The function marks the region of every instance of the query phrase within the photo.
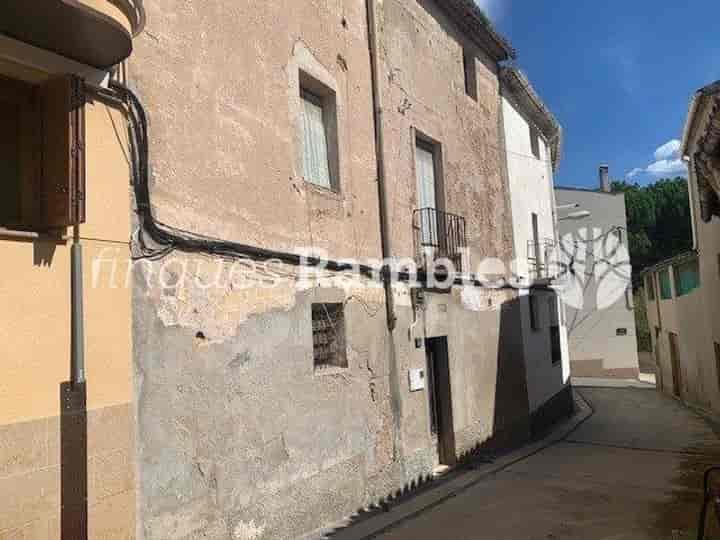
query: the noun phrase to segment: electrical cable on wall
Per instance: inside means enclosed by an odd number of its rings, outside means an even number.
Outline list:
[[[153,213],[149,183],[149,152],[147,116],[140,100],[125,84],[111,79],[109,89],[89,87],[101,97],[122,102],[125,106],[129,125],[131,173],[140,228],[136,234],[136,244],[141,252],[135,259],[160,260],[174,251],[207,254],[229,259],[240,259],[260,261],[276,260],[294,266],[321,267],[326,270],[337,272],[359,271],[360,275],[379,280],[390,273],[390,268],[387,264],[379,268],[366,265],[360,265],[268,249],[210,237],[168,225],[158,220]],[[415,276],[405,271],[396,273],[400,282],[417,282],[427,284],[427,271],[419,270]],[[491,287],[473,276],[454,276],[452,285],[472,285],[478,287]],[[438,282],[446,282],[450,276],[446,270],[434,272],[434,276]],[[490,288],[517,290],[517,287],[506,283]],[[536,284],[529,288],[547,290],[551,288],[546,284]],[[150,246],[145,237],[146,233],[156,246]]]

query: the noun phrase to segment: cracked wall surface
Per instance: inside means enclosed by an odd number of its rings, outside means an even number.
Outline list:
[[[429,474],[438,462],[437,442],[430,433],[428,392],[409,392],[408,370],[426,366],[426,353],[413,339],[447,335],[450,349],[457,452],[464,455],[501,434],[520,430],[527,417],[527,401],[516,382],[526,380],[512,337],[514,293],[457,289],[448,294],[429,294],[426,308],[414,312],[409,286],[399,284],[392,289],[398,320],[394,333],[388,333],[384,293],[376,281],[324,286],[300,282],[295,268],[273,268],[282,278],[270,289],[263,280],[277,277],[241,268],[242,281],[217,280],[211,258],[173,253],[172,259],[138,265],[134,274],[135,389],[138,418],[138,538],[146,540],[292,539],[329,525]],[[148,31],[138,40],[131,67],[132,84],[148,108],[153,204],[161,221],[198,233],[277,250],[321,248],[334,258],[381,258],[372,99],[365,6],[362,0],[323,0],[288,2],[241,2],[158,0],[148,4]],[[466,216],[472,263],[487,255],[510,260],[513,238],[503,174],[497,67],[478,49],[478,103],[464,95],[461,36],[432,3],[385,0],[380,14],[382,67],[380,75],[385,113],[388,201],[393,255],[413,256],[411,216],[415,205],[414,130],[443,143],[446,209]],[[337,101],[340,190],[334,193],[303,181],[298,138],[299,74],[301,70],[335,92]],[[344,303],[349,368],[315,371],[310,307],[316,302]]]

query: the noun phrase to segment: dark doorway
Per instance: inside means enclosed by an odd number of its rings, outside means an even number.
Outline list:
[[[676,397],[681,397],[682,385],[682,380],[679,351],[678,336],[673,333],[668,333],[669,339],[673,381],[673,392]]]
[[[431,426],[432,432],[437,435],[439,460],[442,465],[454,466],[456,462],[455,440],[452,407],[452,398],[447,337],[426,339],[426,348],[428,368],[428,373]]]

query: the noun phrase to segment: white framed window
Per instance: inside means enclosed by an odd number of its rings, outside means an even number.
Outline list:
[[[305,180],[317,186],[334,191],[339,191],[339,175],[337,130],[337,112],[336,97],[334,91],[301,71],[300,76],[300,118],[302,173]]]
[[[306,90],[301,91],[302,105],[303,147],[303,173],[306,180],[323,187],[331,188],[331,181],[328,151],[328,141],[323,112],[322,99]]]

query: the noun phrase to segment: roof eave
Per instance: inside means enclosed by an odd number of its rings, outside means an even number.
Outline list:
[[[438,4],[454,21],[474,43],[484,50],[497,62],[517,59],[517,53],[508,40],[497,31],[484,13],[473,0],[439,0]]]
[[[553,168],[555,172],[559,166],[562,154],[563,134],[562,127],[557,119],[533,87],[526,75],[518,68],[507,66],[502,69],[500,75],[501,79],[505,85],[512,93],[514,97],[518,100],[519,104],[535,123],[551,146]]]
[[[710,96],[720,93],[720,80],[713,83],[702,88],[695,93],[692,98],[690,104],[688,114],[683,131],[681,146],[681,155],[687,157],[689,153],[690,140],[694,132],[697,115],[704,98]]]

